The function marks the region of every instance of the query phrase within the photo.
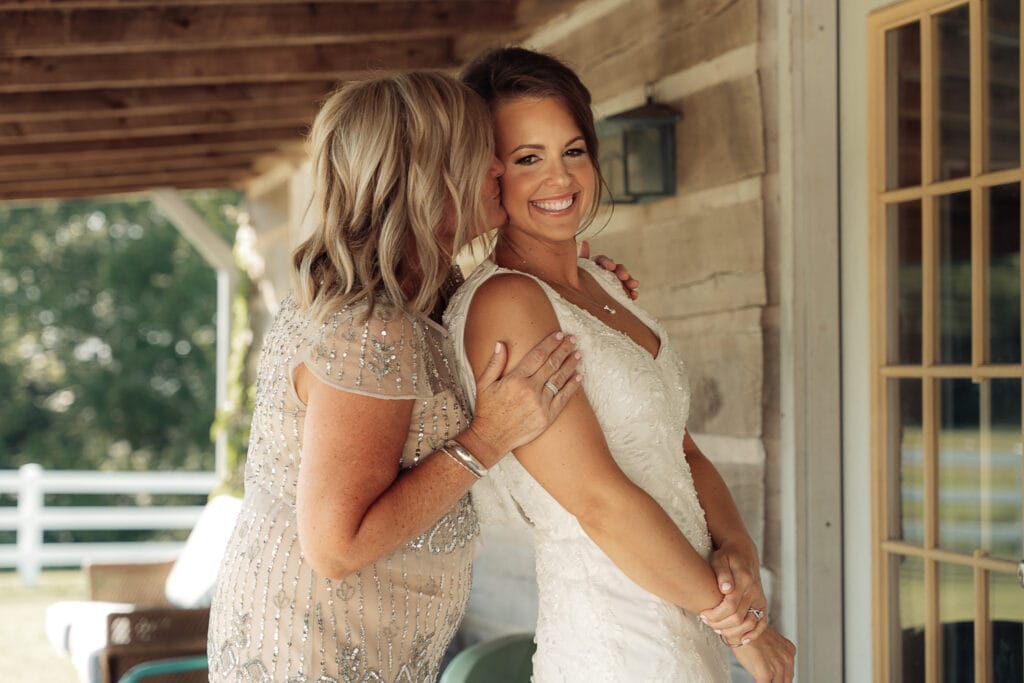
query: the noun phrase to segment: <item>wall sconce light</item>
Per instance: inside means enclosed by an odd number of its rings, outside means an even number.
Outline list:
[[[682,114],[671,107],[653,102],[652,84],[648,84],[646,102],[643,106],[600,120],[597,124],[601,168],[610,189],[611,197],[606,197],[604,202],[631,203],[647,201],[674,195],[676,187],[676,160],[675,127]]]

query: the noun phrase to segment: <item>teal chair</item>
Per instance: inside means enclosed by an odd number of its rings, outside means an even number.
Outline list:
[[[188,672],[203,671],[208,668],[208,660],[206,654],[171,658],[145,662],[132,667],[119,679],[118,683],[142,683],[146,679],[154,676]]]
[[[438,683],[530,683],[532,671],[532,657],[536,649],[532,632],[507,636],[479,643],[469,647],[457,654],[446,668]]]

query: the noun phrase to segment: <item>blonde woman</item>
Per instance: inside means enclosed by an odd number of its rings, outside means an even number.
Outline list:
[[[572,339],[551,333],[502,378],[507,349],[492,342],[489,366],[475,387],[477,402],[472,417],[456,379],[446,332],[430,318],[455,249],[466,242],[470,226],[503,224],[489,115],[484,104],[461,83],[441,74],[424,72],[385,76],[347,84],[326,101],[310,133],[318,227],[294,254],[294,295],[285,300],[264,344],[258,376],[242,511],[225,556],[211,612],[209,651],[210,681],[428,681],[437,678],[440,662],[463,613],[470,587],[472,546],[479,526],[467,492],[504,453],[536,437],[569,401],[579,385]]]

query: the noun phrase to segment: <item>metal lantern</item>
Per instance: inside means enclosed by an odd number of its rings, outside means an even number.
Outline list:
[[[612,196],[605,199],[619,203],[641,202],[674,195],[676,186],[675,163],[675,127],[681,116],[680,112],[668,106],[654,103],[652,97],[648,96],[646,104],[638,108],[605,118],[597,123],[600,148],[600,164]]]

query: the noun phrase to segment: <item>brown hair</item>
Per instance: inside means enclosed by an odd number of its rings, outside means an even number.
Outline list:
[[[371,309],[379,299],[406,310],[427,313],[434,307],[442,283],[449,272],[452,253],[469,241],[470,226],[485,223],[481,194],[493,153],[493,133],[487,107],[468,87],[442,72],[424,71],[387,75],[346,83],[327,99],[316,118],[309,137],[314,185],[312,205],[319,214],[313,233],[292,254],[295,299],[317,319],[324,319],[344,305],[366,297]],[[448,221],[453,222],[454,246],[442,242],[437,230]],[[403,291],[402,280],[415,272],[421,279],[415,292]]]
[[[594,196],[581,228],[586,228],[594,218],[598,210],[605,182],[599,164],[598,141],[592,108],[591,94],[575,72],[560,60],[548,54],[517,47],[509,47],[488,51],[476,59],[462,72],[462,81],[480,95],[492,110],[503,101],[520,97],[541,98],[555,97],[563,102],[582,134],[597,180]]]

